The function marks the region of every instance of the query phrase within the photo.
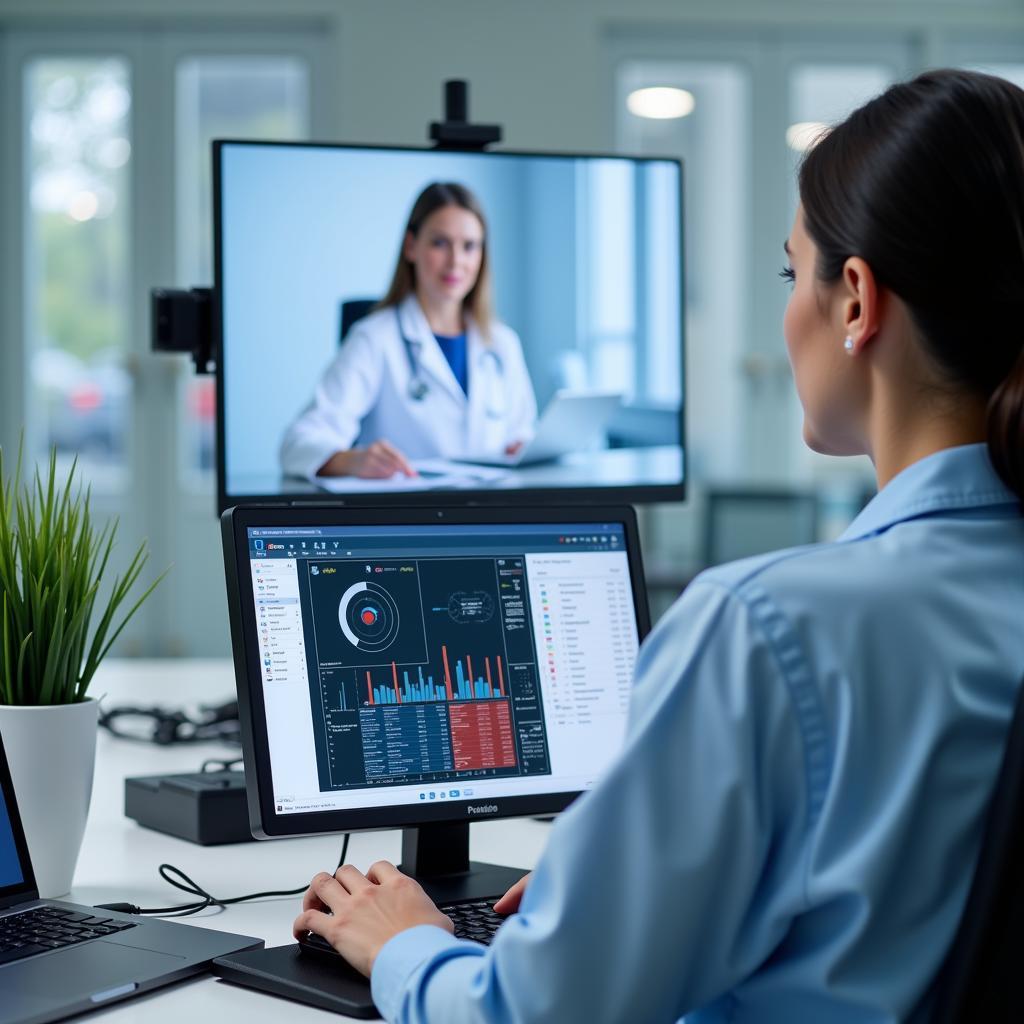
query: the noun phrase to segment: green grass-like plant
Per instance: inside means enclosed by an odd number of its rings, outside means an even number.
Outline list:
[[[114,627],[114,620],[148,560],[145,542],[136,550],[126,570],[114,579],[109,598],[88,638],[99,589],[113,549],[118,524],[115,518],[97,530],[90,516],[90,490],[74,483],[77,461],[73,463],[62,488],[57,485],[56,449],[51,451],[46,478],[36,469],[33,482],[22,484],[22,451],[20,447],[13,480],[7,480],[0,448],[0,705],[54,705],[82,702],[97,667],[132,616],[166,574],[162,574],[140,596]]]

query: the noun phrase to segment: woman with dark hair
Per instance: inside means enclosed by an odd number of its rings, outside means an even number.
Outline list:
[[[485,213],[471,190],[457,183],[434,183],[424,188],[412,206],[388,292],[372,313],[355,324],[318,384],[313,400],[287,430],[279,458],[284,472],[303,477],[348,475],[373,478],[416,475],[411,459],[491,457],[513,453],[532,435],[537,410],[534,394],[517,334],[493,317]]]
[[[1005,81],[974,73],[937,70],[893,87],[833,129],[808,155],[800,171],[800,205],[786,248],[793,289],[783,328],[812,449],[871,456],[880,491],[836,543],[803,547],[712,569],[692,584],[647,640],[639,658],[627,749],[606,777],[562,816],[531,882],[505,895],[497,909],[512,913],[489,948],[459,939],[416,884],[387,863],[314,877],[295,927],[319,932],[371,979],[376,1003],[388,1021],[631,1021],[884,1022],[928,1020],[934,982],[963,910],[1024,662],[1024,92]]]

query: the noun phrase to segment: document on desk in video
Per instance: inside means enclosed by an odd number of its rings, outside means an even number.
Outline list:
[[[321,790],[550,774],[551,769],[526,576],[524,555],[495,557],[387,558],[367,561],[333,560],[309,564],[308,588],[312,633],[310,685],[315,729],[320,730],[317,759]]]

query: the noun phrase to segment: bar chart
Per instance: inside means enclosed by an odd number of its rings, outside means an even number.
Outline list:
[[[483,672],[479,671],[480,659],[475,674],[472,656],[468,654],[461,658],[450,659],[447,645],[441,645],[443,679],[437,682],[433,674],[424,674],[423,666],[417,666],[412,676],[407,668],[399,669],[396,662],[391,662],[389,678],[375,681],[373,672],[366,670],[361,688],[361,699],[370,706],[446,701],[499,699],[506,697],[505,672],[501,655],[483,657]],[[342,691],[340,703],[345,708],[345,695]]]

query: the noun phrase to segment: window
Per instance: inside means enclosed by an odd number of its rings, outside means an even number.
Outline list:
[[[685,286],[689,477],[706,475],[710,467],[723,476],[740,471],[743,420],[738,369],[749,320],[748,288],[751,227],[749,198],[750,128],[749,74],[743,66],[731,61],[626,60],[618,68],[616,84],[619,147],[625,152],[656,156],[681,156],[684,164],[684,234]],[[636,253],[643,268],[636,308],[658,320],[648,325],[664,337],[678,321],[678,309],[668,299],[678,293],[679,268],[646,259],[644,249]],[[646,251],[658,252],[658,236],[679,229],[678,200],[652,179],[644,190],[642,231],[636,233]],[[667,120],[642,117],[629,112],[626,98],[637,89],[666,85],[692,94],[692,113]],[[661,356],[643,369],[638,388],[650,402],[676,400],[681,376],[677,345],[652,346]],[[625,248],[617,257],[632,267],[634,250]]]
[[[82,475],[98,491],[121,491],[127,486],[129,421],[133,382],[126,367],[130,286],[128,172],[131,155],[129,120],[131,98],[128,63],[117,58],[37,58],[26,65],[25,80],[29,164],[25,252],[27,306],[26,326],[31,398],[27,427],[28,455],[44,459],[53,445],[63,463],[77,456]]]
[[[295,140],[309,136],[309,86],[307,64],[296,57],[206,56],[185,58],[178,63],[176,76],[177,230],[177,276],[180,287],[209,286],[213,281],[212,208],[212,170],[211,141],[217,138]],[[189,374],[179,382],[178,411],[181,484],[188,490],[212,492],[215,461],[215,395],[214,378]]]

